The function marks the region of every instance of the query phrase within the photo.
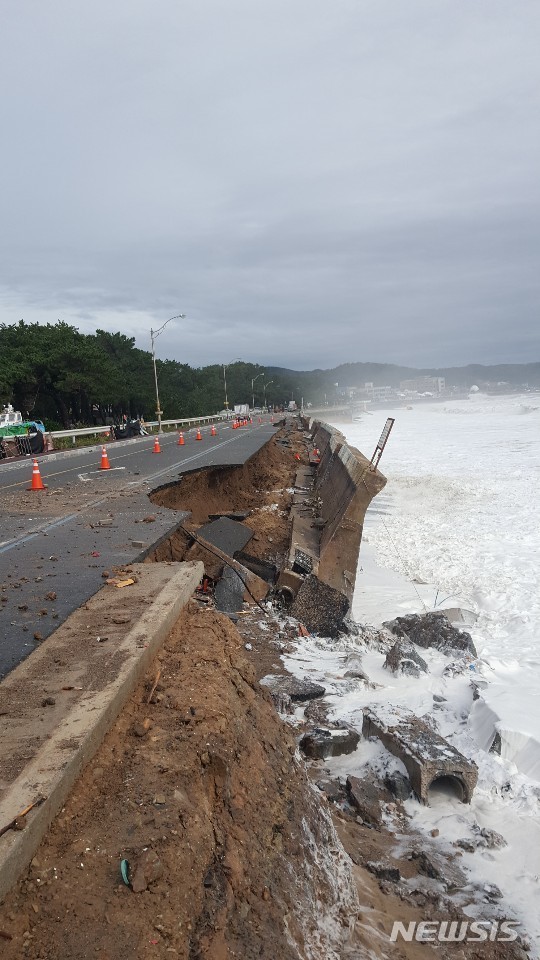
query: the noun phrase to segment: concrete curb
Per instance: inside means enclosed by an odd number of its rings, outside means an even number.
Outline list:
[[[100,689],[89,690],[73,701],[45,742],[8,789],[0,802],[0,828],[8,824],[27,806],[43,796],[45,800],[28,814],[26,825],[22,831],[10,830],[0,838],[0,902],[27,868],[52,821],[62,807],[76,779],[100,746],[107,733],[159,650],[203,575],[203,563],[190,563],[142,566],[135,571],[143,589],[145,577],[151,578],[162,577],[154,596],[136,623],[113,651],[118,668],[113,680]],[[108,587],[95,594],[96,602],[105,599]],[[10,681],[27,666],[27,661],[9,676]],[[54,641],[55,633],[40,648]]]

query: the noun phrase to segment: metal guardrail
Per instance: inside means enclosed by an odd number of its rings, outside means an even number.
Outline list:
[[[72,437],[74,444],[77,436],[87,436],[104,434],[108,433],[112,430],[112,426],[94,426],[86,428],[73,428],[65,430],[53,431],[46,431],[54,438],[59,438]],[[227,419],[219,415],[211,416],[191,418],[179,418],[172,420],[162,420],[162,426],[172,426],[176,428],[188,424],[199,424],[212,421],[218,421]],[[158,421],[149,421],[144,424],[146,429],[152,429],[158,426]]]

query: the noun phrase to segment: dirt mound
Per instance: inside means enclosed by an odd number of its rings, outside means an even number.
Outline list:
[[[151,501],[160,506],[191,511],[194,521],[200,523],[208,519],[209,514],[232,509],[239,511],[277,503],[277,495],[286,492],[285,488],[292,485],[297,464],[294,458],[294,452],[305,452],[300,440],[295,445],[295,434],[291,432],[284,439],[281,431],[279,435],[274,436],[263,448],[242,466],[207,468],[184,474],[178,483],[159,488],[150,495]],[[284,456],[283,439],[292,445],[286,449],[288,456]]]
[[[250,511],[244,522],[255,533],[248,546],[250,556],[281,565],[288,551],[290,539],[290,523],[289,514],[295,477],[298,466],[295,453],[305,458],[305,446],[296,431],[289,428],[284,429],[242,466],[207,468],[184,475],[179,482],[159,488],[150,495],[151,502],[166,508],[191,512],[191,519],[183,525],[188,530],[195,530],[212,515],[229,511]],[[194,546],[184,530],[180,529],[163,541],[149,554],[148,561],[159,562],[169,560],[202,559],[208,574],[214,575],[217,569],[210,555]]]
[[[333,826],[296,758],[294,739],[281,723],[243,654],[241,636],[224,616],[191,607],[173,630],[154,670],[119,719],[43,843],[26,878],[9,894],[2,911],[3,953],[4,960],[82,960],[90,957],[102,960],[174,956],[185,960],[239,958],[328,960],[341,954],[358,907],[347,860],[337,841]],[[145,850],[151,850],[137,877],[148,888],[137,894],[120,879],[120,861],[129,860],[133,873]],[[148,704],[158,666],[162,674]]]

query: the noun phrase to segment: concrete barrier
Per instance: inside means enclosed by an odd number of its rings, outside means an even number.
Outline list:
[[[105,587],[76,612],[27,659],[0,684],[0,706],[4,715],[0,739],[1,756],[11,749],[13,757],[30,754],[13,780],[4,772],[0,792],[0,830],[10,824],[30,804],[40,801],[29,813],[23,830],[8,829],[0,839],[0,902],[28,866],[50,824],[63,805],[73,784],[97,749],[162,645],[203,574],[203,563],[130,565],[135,583],[120,591],[113,586]],[[99,612],[99,618],[108,635],[106,644],[87,634],[87,622],[93,611]],[[122,624],[126,609],[133,612],[134,626]],[[56,694],[43,702],[43,690]],[[29,751],[29,743],[38,740],[35,750]],[[25,710],[19,707],[21,696],[25,701]],[[76,638],[82,638],[82,654]],[[56,665],[60,659],[62,663],[61,674]]]

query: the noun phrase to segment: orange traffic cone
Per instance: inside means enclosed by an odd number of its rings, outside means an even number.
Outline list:
[[[37,490],[43,490],[47,487],[43,484],[39,469],[38,462],[35,458],[33,461],[32,479],[31,484],[27,489],[32,491]]]
[[[185,442],[183,432],[180,432],[178,442],[177,440],[177,445],[185,445]]]
[[[210,433],[211,433],[211,436],[216,436],[217,432],[215,426],[216,425],[212,425]]]
[[[160,445],[159,443],[159,439],[156,435],[154,445],[152,452],[152,453],[157,454],[161,453]]]
[[[106,447],[102,446],[100,470],[107,470],[111,469],[107,454]]]
[[[202,440],[202,436],[200,430],[198,427],[196,436],[195,440],[200,441]]]

